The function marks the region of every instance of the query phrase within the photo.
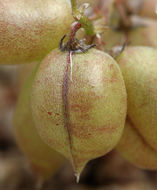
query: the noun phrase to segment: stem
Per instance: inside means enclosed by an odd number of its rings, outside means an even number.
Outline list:
[[[94,27],[92,23],[88,18],[83,12],[79,11],[79,9],[77,9],[77,5],[76,0],[71,0],[72,9],[73,15],[75,19],[76,20],[80,23],[81,23],[82,26],[85,30],[87,35],[91,36],[95,35]]]
[[[72,29],[71,32],[69,40],[69,42],[70,44],[73,40],[75,36],[77,31],[81,28],[81,23],[77,22]]]

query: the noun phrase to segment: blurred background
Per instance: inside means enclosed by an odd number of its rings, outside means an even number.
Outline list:
[[[157,172],[141,170],[126,162],[117,152],[113,151],[107,155],[101,158],[92,161],[88,163],[81,176],[80,183],[76,185],[75,179],[71,165],[67,162],[63,165],[59,171],[46,182],[43,185],[40,189],[45,190],[89,190],[157,190]],[[35,190],[38,184],[30,169],[29,164],[26,158],[23,154],[19,149],[14,139],[12,118],[19,92],[19,77],[22,66],[0,66],[0,190]]]

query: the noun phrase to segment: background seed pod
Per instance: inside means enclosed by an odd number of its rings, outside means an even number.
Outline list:
[[[135,46],[148,46],[157,48],[157,32],[156,34],[157,28],[157,21],[154,19],[143,19],[145,18],[141,19],[141,23],[144,25],[140,27],[140,26],[134,29],[130,30],[130,32],[128,34],[128,42],[130,42],[130,45]]]
[[[58,43],[62,36],[70,30],[70,26],[73,21],[73,17],[71,12],[71,5],[69,0],[47,0],[46,2],[42,0],[38,0],[34,1],[30,0],[26,1],[16,0],[11,1],[7,0],[1,0],[0,3],[0,64],[12,64],[36,61],[41,59],[54,48],[58,47]]]
[[[132,21],[136,27],[130,28],[127,33],[127,35],[124,30],[117,31],[111,28],[106,29],[104,32],[104,42],[105,42],[104,46],[105,50],[110,50],[115,46],[124,45],[122,44],[127,43],[132,46],[144,46],[157,47],[157,32],[156,34],[157,26],[157,21],[154,19],[138,17],[132,17]]]
[[[157,102],[156,104],[157,96],[157,87],[156,83],[157,79],[157,50],[152,48],[146,47],[132,47],[126,48],[122,54],[118,57],[117,61],[122,71],[126,86],[128,97],[128,119],[124,133],[122,138],[118,146],[118,150],[129,160],[136,165],[142,168],[151,169],[157,169],[157,133],[157,119],[156,115],[157,111]]]
[[[157,152],[152,149],[146,141],[145,143],[145,141],[132,122],[128,118],[125,125],[124,130],[123,136],[118,144],[117,149],[120,154],[131,163],[136,166],[143,169],[156,170],[157,168]]]

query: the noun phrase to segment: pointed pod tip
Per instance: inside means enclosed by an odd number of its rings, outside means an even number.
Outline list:
[[[76,173],[75,172],[76,182],[79,183],[80,179],[80,174]]]

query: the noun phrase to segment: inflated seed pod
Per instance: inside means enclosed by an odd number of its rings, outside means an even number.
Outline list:
[[[42,62],[39,68],[34,81],[32,89],[31,102],[33,118],[37,129],[41,137],[48,145],[64,155],[72,163],[75,173],[78,179],[81,172],[89,160],[99,157],[105,154],[115,147],[121,136],[124,125],[126,113],[126,92],[124,82],[119,67],[112,57],[105,53],[94,49],[92,49],[85,53],[78,54],[76,53],[72,55],[72,64],[70,68],[67,61],[68,53],[57,50],[52,51]]]

